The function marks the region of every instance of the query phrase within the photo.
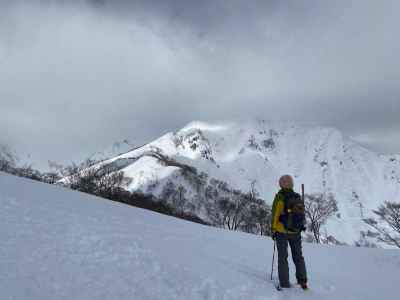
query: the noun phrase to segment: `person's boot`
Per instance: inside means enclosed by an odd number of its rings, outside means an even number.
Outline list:
[[[298,283],[303,290],[307,290],[308,288],[307,282],[305,281],[300,281],[302,282],[298,282]]]
[[[287,288],[291,288],[293,286],[289,283],[284,283],[286,284],[280,284],[280,288],[287,289]]]

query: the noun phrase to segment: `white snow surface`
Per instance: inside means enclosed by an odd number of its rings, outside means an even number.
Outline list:
[[[168,180],[184,185],[190,194],[192,189],[177,172],[177,168],[164,166],[155,159],[147,157],[146,153],[155,149],[178,161],[195,167],[198,171],[207,173],[209,177],[224,180],[234,188],[248,192],[253,181],[260,195],[270,205],[277,190],[277,182],[280,175],[288,173],[295,177],[297,191],[301,183],[305,184],[307,193],[333,193],[339,203],[339,215],[331,219],[323,229],[323,235],[333,235],[340,241],[352,244],[360,238],[360,231],[369,229],[361,219],[371,216],[371,211],[386,201],[400,201],[400,155],[382,156],[367,149],[344,135],[338,129],[312,125],[261,121],[249,121],[247,122],[218,122],[214,123],[192,122],[179,131],[168,133],[155,141],[106,161],[104,163],[123,161],[125,167],[120,169],[133,181],[127,188],[132,191],[139,190],[146,192],[149,187],[159,182],[159,187],[150,192],[157,194]]]
[[[139,300],[196,299],[232,300],[239,299],[252,300],[307,299],[311,300],[332,299],[372,300],[396,299],[398,295],[398,280],[400,276],[400,251],[390,250],[305,244],[304,251],[308,269],[311,290],[306,292],[296,288],[279,293],[266,278],[270,270],[273,244],[269,238],[236,232],[232,232],[196,224],[72,191],[63,188],[30,181],[0,173],[0,291],[1,299],[86,299],[135,299]]]

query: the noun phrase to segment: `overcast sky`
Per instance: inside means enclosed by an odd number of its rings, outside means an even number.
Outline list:
[[[0,1],[0,143],[7,143],[23,155],[30,153],[35,166],[43,166],[48,160],[67,161],[78,160],[115,142],[127,138],[137,145],[151,140],[166,132],[178,129],[193,120],[213,120],[260,119],[305,121],[337,127],[378,152],[400,154],[400,38],[400,1],[351,0],[335,1],[292,0],[258,1],[230,0],[148,0],[138,1],[118,0],[64,1],[58,0]]]

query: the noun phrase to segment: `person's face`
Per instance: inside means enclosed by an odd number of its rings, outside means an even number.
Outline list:
[[[281,185],[283,188],[292,189],[294,185],[293,180],[290,176],[286,176],[284,177],[283,177],[281,181]]]

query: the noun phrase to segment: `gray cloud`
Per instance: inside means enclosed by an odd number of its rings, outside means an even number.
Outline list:
[[[81,158],[118,140],[129,138],[138,144],[152,139],[167,131],[176,129],[195,118],[204,120],[258,118],[285,120],[310,121],[338,127],[367,145],[383,152],[400,152],[399,131],[400,96],[399,40],[395,33],[400,24],[398,16],[400,4],[395,1],[254,1],[148,1],[68,1],[48,1],[0,3],[0,100],[2,116],[0,120],[0,137],[23,153],[32,153],[32,159],[41,164],[48,159],[66,161]]]

